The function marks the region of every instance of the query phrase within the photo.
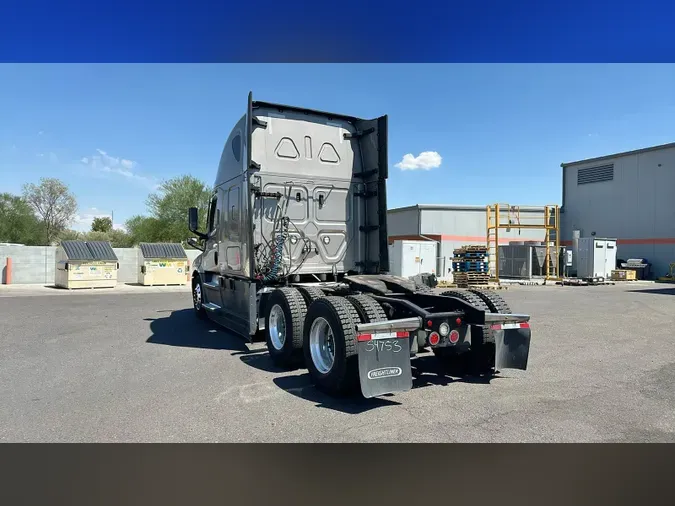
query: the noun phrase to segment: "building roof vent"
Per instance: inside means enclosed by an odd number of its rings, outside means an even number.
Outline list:
[[[614,170],[614,164],[605,165],[587,168],[579,169],[577,173],[577,185],[601,182],[613,180]]]

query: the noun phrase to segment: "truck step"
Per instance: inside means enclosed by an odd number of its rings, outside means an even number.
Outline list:
[[[208,302],[206,303],[204,303],[203,306],[206,310],[213,311],[221,309],[221,306],[218,305],[214,303]]]

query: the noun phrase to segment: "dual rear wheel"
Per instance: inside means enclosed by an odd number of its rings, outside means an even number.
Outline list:
[[[304,363],[315,385],[320,389],[332,395],[342,395],[352,392],[359,384],[356,327],[358,323],[385,320],[386,316],[380,305],[373,299],[365,295],[359,295],[343,297],[329,296],[317,292],[309,293],[293,288],[280,288],[271,293],[267,302],[266,335],[267,348],[274,363],[283,368],[296,367]]]
[[[333,395],[340,395],[352,392],[359,385],[356,324],[387,320],[386,315],[379,303],[367,295],[327,296],[317,289],[306,290],[287,287],[278,289],[271,293],[266,304],[266,341],[270,356],[276,365],[285,368],[299,367],[304,363],[315,385],[322,390]],[[472,327],[472,346],[465,359],[469,374],[491,374],[494,370],[495,343],[492,331],[486,327]],[[511,313],[509,307],[499,295],[476,290],[452,290],[441,294],[460,299],[486,312]],[[433,351],[443,363],[454,363],[458,357],[454,348],[438,348]]]

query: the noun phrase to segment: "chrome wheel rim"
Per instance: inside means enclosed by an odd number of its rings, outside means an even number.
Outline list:
[[[283,349],[286,339],[286,322],[283,310],[278,304],[275,304],[270,311],[269,324],[269,331],[271,343],[274,348],[279,351]]]
[[[332,369],[335,359],[335,341],[334,334],[330,325],[325,318],[319,317],[314,320],[310,329],[309,340],[310,353],[312,361],[318,372],[322,374],[326,374]]]
[[[199,310],[201,309],[202,301],[201,287],[200,283],[196,283],[193,293],[193,301],[195,309]]]

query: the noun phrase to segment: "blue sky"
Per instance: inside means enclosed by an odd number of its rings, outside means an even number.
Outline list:
[[[78,198],[80,213],[76,228],[87,228],[93,215],[113,213],[118,225],[134,214],[144,213],[146,196],[161,179],[188,173],[212,184],[223,143],[235,121],[245,112],[248,91],[252,90],[255,98],[368,117],[389,114],[389,207],[426,203],[485,204],[498,201],[518,205],[560,203],[561,162],[675,141],[675,65],[537,65],[533,64],[343,65],[165,65],[53,64],[49,65],[0,65],[0,191],[19,193],[23,184],[47,176],[57,176],[69,185]],[[402,170],[395,165],[426,152],[437,153],[421,156],[428,168]],[[425,164],[405,163],[406,168]]]

